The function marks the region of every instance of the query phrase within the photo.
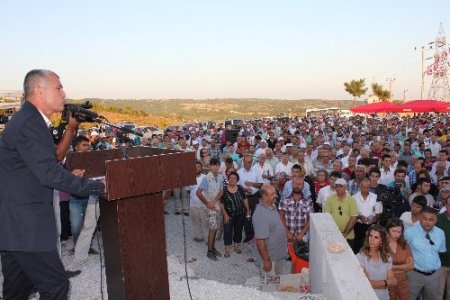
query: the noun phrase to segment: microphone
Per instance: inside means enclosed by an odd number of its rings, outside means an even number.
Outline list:
[[[105,117],[93,111],[84,108],[79,105],[65,104],[65,108],[72,113],[72,116],[76,118],[78,122],[97,122],[99,118],[100,119],[105,119]]]

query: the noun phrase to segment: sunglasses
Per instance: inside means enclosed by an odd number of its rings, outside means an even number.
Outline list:
[[[425,238],[429,241],[430,245],[433,245],[434,247],[435,244],[428,233],[425,235]]]
[[[339,213],[342,217],[343,214],[341,206],[338,207]]]

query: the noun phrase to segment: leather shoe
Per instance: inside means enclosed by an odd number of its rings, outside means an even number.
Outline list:
[[[70,270],[65,270],[65,274],[67,278],[71,278],[76,276],[80,274],[81,272],[81,270],[72,271]]]
[[[213,252],[215,251],[208,251],[207,253],[207,257],[212,260],[215,261],[219,260],[218,259],[215,253]]]

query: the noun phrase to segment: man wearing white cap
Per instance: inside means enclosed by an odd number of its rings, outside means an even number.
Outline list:
[[[356,223],[358,215],[358,210],[357,205],[353,197],[348,194],[346,190],[347,184],[346,180],[342,178],[338,178],[335,183],[335,189],[336,193],[329,196],[325,203],[323,211],[330,213],[336,224],[343,235],[347,240],[350,246],[353,247],[354,233],[353,229]]]
[[[200,154],[198,150],[199,148],[199,142],[197,140],[193,140],[195,141],[192,141],[192,151],[196,153],[196,159],[199,160],[200,160]]]
[[[263,139],[259,142],[259,148],[256,150],[255,155],[257,157],[258,157],[262,154],[266,155],[265,154],[265,151],[268,147],[267,141]]]

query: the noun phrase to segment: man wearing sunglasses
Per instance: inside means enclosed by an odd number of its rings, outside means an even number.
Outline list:
[[[338,178],[335,182],[335,193],[328,197],[325,203],[323,211],[330,213],[336,224],[343,235],[347,240],[349,244],[353,250],[354,233],[353,229],[356,223],[358,215],[358,210],[357,205],[353,197],[346,191],[347,185],[346,180],[342,178]]]
[[[424,207],[421,212],[420,221],[405,231],[405,237],[411,249],[414,260],[414,270],[407,273],[408,280],[410,285],[410,293],[411,299],[416,299],[421,295],[423,300],[428,300],[439,299],[440,283],[440,275],[441,261],[438,253],[446,253],[446,243],[444,231],[435,226],[437,222],[437,210],[431,207]]]

